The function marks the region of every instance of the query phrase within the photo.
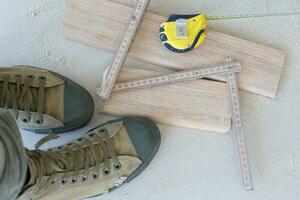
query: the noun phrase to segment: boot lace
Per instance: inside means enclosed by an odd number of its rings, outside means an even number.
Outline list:
[[[12,109],[14,117],[18,120],[18,111],[25,111],[25,117],[21,120],[25,123],[30,122],[30,112],[37,112],[37,118],[35,123],[39,124],[43,124],[43,112],[45,89],[46,81],[46,77],[43,76],[37,77],[38,83],[38,87],[34,87],[33,84],[35,77],[31,75],[23,76],[18,74],[13,76],[6,74],[3,77],[3,81],[0,82],[0,107],[7,109]]]
[[[30,156],[37,160],[41,169],[38,170],[37,181],[37,186],[33,194],[38,191],[39,193],[44,189],[45,191],[47,185],[58,183],[61,187],[68,183],[74,184],[79,181],[86,182],[89,178],[93,179],[97,179],[101,170],[99,165],[103,162],[104,163],[102,171],[103,175],[105,176],[109,175],[111,171],[110,162],[112,162],[114,170],[121,170],[121,164],[117,156],[106,129],[97,129],[80,138],[76,142],[61,146],[56,148],[59,150],[52,150],[44,151],[39,148],[47,142],[59,138],[56,134],[49,135],[42,139],[36,144],[34,154]],[[46,182],[42,183],[41,179],[47,169],[50,169],[50,174]],[[84,159],[84,166],[78,164],[83,161],[81,160]],[[103,158],[103,160],[99,159]]]

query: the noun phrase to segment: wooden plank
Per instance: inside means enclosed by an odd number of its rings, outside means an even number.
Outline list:
[[[181,83],[131,91],[119,92],[113,92],[110,98],[104,106],[104,113],[112,115],[124,116],[133,115],[149,117],[158,123],[185,127],[224,133],[229,131],[231,123],[231,117],[228,106],[227,89],[226,83],[206,80],[197,80],[188,82]],[[120,74],[119,80],[130,80],[152,76],[158,73],[139,69],[123,69]]]
[[[241,62],[243,66],[243,71],[238,75],[239,85],[241,89],[272,98],[275,97],[279,83],[285,57],[285,55],[282,51],[270,48],[221,33],[210,31],[207,32],[208,36],[203,46],[187,54],[178,54],[171,52],[164,48],[160,42],[158,30],[161,22],[165,21],[166,17],[159,16],[154,14],[147,13],[130,51],[129,56],[152,63],[174,69],[184,69],[215,64],[223,61],[225,57],[230,56]],[[67,38],[99,48],[111,51],[115,51],[119,45],[126,29],[129,18],[133,10],[133,8],[109,1],[105,0],[72,0],[64,19],[63,28],[63,32]]]

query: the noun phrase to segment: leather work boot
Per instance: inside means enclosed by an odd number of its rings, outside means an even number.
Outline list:
[[[153,122],[148,119],[139,117],[126,117],[121,119],[108,122],[93,129],[82,137],[65,145],[41,151],[40,147],[47,141],[58,138],[56,134],[47,136],[36,144],[36,150],[27,150],[29,174],[28,180],[18,198],[18,200],[77,200],[107,193],[132,180],[144,170],[149,164],[159,148],[160,142],[160,133],[158,128]]]
[[[90,121],[94,111],[94,105],[93,100],[89,93],[83,88],[77,84],[63,76],[47,70],[28,66],[14,66],[16,67],[0,68],[0,110],[8,110],[15,118],[19,127],[25,129],[38,133],[59,133],[71,131],[82,127]]]

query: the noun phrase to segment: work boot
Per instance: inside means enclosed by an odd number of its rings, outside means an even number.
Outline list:
[[[93,115],[94,107],[93,99],[87,91],[77,84],[63,76],[47,70],[28,66],[14,66],[16,67],[4,68],[0,68],[0,110],[8,110],[15,118],[19,127],[25,129],[39,133],[59,133],[71,131],[82,127],[88,123]]]
[[[22,188],[24,184],[27,172],[27,156],[24,148],[19,130],[12,116],[7,112],[2,111],[0,114],[0,200],[12,200],[16,199]]]
[[[47,141],[57,138],[57,135],[49,135],[36,144],[36,150],[27,150],[29,171],[29,179],[18,199],[19,200],[77,200],[107,193],[134,179],[139,174],[147,167],[159,148],[160,142],[160,132],[156,125],[151,121],[145,118],[137,117],[124,117],[126,118],[108,122],[93,129],[82,137],[65,145],[41,151],[40,147]]]

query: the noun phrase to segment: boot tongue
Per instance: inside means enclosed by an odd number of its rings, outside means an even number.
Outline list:
[[[33,151],[26,149],[26,152],[28,156],[28,167],[27,180],[25,183],[21,193],[20,194],[18,199],[23,200],[31,199],[33,196],[37,195],[36,192],[38,186],[39,188],[38,182],[40,181],[37,179],[41,178],[42,174],[41,175],[42,170],[37,158],[37,154]]]
[[[36,162],[32,157],[28,156],[28,177],[27,181],[24,186],[23,189],[23,191],[36,184],[38,176],[37,170],[38,172],[38,167],[36,166],[38,166]]]

